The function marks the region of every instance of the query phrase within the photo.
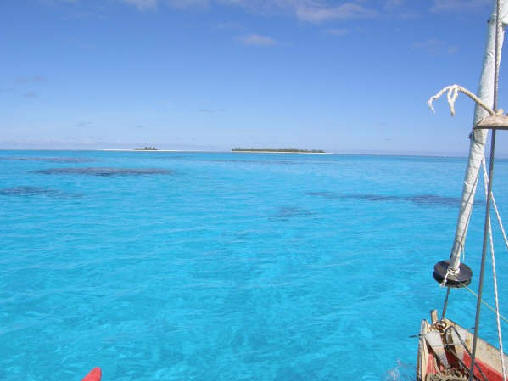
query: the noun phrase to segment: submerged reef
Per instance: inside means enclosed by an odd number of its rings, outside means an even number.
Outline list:
[[[96,176],[103,177],[126,176],[134,176],[157,175],[168,175],[172,174],[172,171],[162,169],[130,168],[92,167],[91,167],[89,168],[57,168],[33,171],[36,173],[50,175],[73,175]]]
[[[388,202],[393,201],[398,202],[402,201],[407,202],[412,202],[420,206],[458,206],[460,203],[460,199],[456,197],[449,197],[432,194],[404,195],[392,195],[370,194],[341,194],[330,192],[308,192],[307,195],[320,197],[331,200],[344,200],[351,199],[355,200],[378,201],[383,201]]]
[[[14,196],[21,197],[42,196],[46,196],[54,198],[78,198],[82,196],[78,194],[71,194],[52,189],[36,187],[28,186],[17,186],[19,187],[4,188],[0,190],[0,196]]]
[[[5,161],[38,161],[42,162],[61,163],[82,163],[95,161],[93,159],[83,158],[74,158],[70,157],[66,158],[50,157],[0,157],[0,160]]]
[[[290,207],[280,207],[277,212],[276,217],[279,218],[300,217],[310,216],[313,214],[311,211],[298,207],[288,206]]]

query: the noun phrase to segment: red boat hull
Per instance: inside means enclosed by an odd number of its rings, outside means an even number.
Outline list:
[[[425,320],[422,321],[418,351],[417,374],[418,381],[425,381],[429,379],[437,379],[432,375],[448,376],[452,375],[459,379],[468,379],[469,371],[471,364],[471,358],[473,334],[469,332],[457,324],[447,319],[437,322],[437,313],[433,312],[432,325]],[[503,381],[500,351],[480,338],[478,340],[475,362],[474,375],[476,379],[488,381]],[[508,357],[505,356],[505,363],[508,364]]]
[[[99,368],[94,368],[81,380],[84,381],[101,381],[102,373],[101,369]]]

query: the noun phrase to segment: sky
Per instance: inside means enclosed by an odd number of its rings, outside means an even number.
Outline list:
[[[493,2],[489,0],[0,0],[0,148],[56,148],[60,149],[129,148],[148,145],[169,149],[209,150],[227,151],[234,147],[289,147],[317,149],[340,153],[466,154],[474,104],[465,98],[458,99],[456,116],[451,118],[445,101],[438,102],[435,115],[427,108],[426,100],[444,86],[456,83],[476,91],[481,70],[487,25]],[[508,78],[501,68],[500,107],[508,98]],[[502,137],[498,145],[500,153],[508,154],[508,140]]]

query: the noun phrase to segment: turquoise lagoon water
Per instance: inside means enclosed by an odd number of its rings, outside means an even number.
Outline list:
[[[420,322],[434,308],[440,308],[445,294],[432,279],[432,266],[437,260],[447,259],[454,229],[466,159],[386,156],[292,155],[206,153],[0,151],[0,380],[80,380],[91,367],[101,366],[106,380],[415,380],[417,335]],[[449,316],[467,327],[473,327],[475,299],[465,291],[452,292]],[[472,223],[466,261],[477,272],[481,248],[482,208],[480,204]],[[508,161],[498,161],[495,190],[502,213],[508,209]],[[498,239],[498,269],[502,301],[508,299],[508,256]],[[482,336],[494,341],[496,337],[492,313],[483,310]],[[492,288],[489,280],[486,293],[491,300]],[[501,311],[508,313],[506,302]]]

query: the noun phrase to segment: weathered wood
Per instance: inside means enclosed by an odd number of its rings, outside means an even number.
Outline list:
[[[442,340],[440,332],[435,330],[433,330],[424,335],[428,345],[430,346],[432,350],[437,356],[442,366],[447,370],[450,366],[446,356],[445,346]]]
[[[429,355],[427,343],[425,339],[425,334],[429,333],[429,326],[428,322],[424,319],[421,324],[418,346],[417,363],[417,381],[425,381],[427,374]]]
[[[477,123],[478,124],[474,127],[477,129],[508,129],[508,116],[503,114],[499,115],[492,115],[488,116]]]
[[[432,324],[436,323],[438,320],[438,314],[437,310],[432,310],[431,313],[431,320]]]
[[[417,368],[417,381],[441,380],[460,379],[467,376],[467,370],[471,365],[470,353],[472,346],[473,334],[454,322],[444,318],[438,325],[431,325],[423,319],[419,336]],[[480,338],[478,344],[476,357],[475,378],[484,379],[491,381],[503,381],[502,369],[499,350]],[[431,311],[431,317],[437,321],[437,311]],[[505,355],[505,361],[508,362],[508,356]],[[444,334],[441,324],[445,327]]]

